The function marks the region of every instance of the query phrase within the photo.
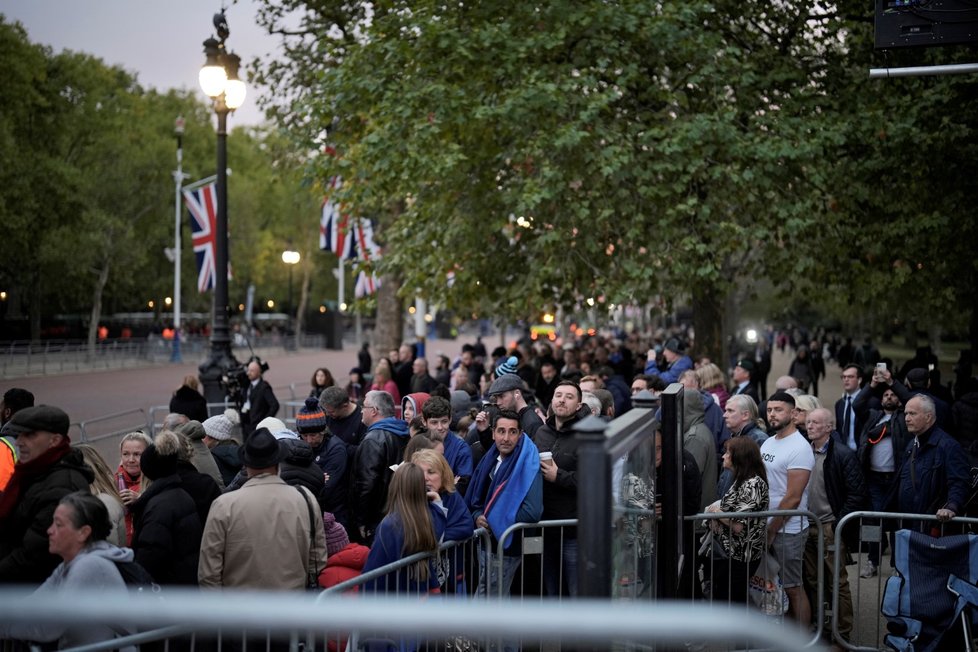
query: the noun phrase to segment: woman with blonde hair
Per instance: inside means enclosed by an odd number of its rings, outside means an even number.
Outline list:
[[[144,478],[140,466],[140,459],[143,453],[152,443],[152,439],[141,430],[137,430],[126,434],[120,442],[120,456],[121,460],[116,475],[116,484],[119,491],[120,499],[126,509],[126,545],[131,545],[133,534],[133,518],[130,509],[140,495],[148,486],[149,482]]]
[[[399,466],[392,477],[388,493],[388,513],[378,526],[363,572],[363,574],[418,553],[437,553],[439,540],[444,534],[446,521],[444,513],[431,507],[423,470],[411,461]],[[365,592],[423,594],[431,592],[439,592],[437,576],[433,566],[433,557],[428,557],[365,585]]]
[[[127,546],[125,521],[126,511],[122,503],[117,485],[107,464],[95,448],[89,444],[81,443],[73,446],[81,453],[86,465],[94,471],[94,479],[90,486],[91,493],[97,497],[104,503],[107,510],[111,526],[111,531],[105,539],[110,543],[119,547]]]
[[[712,395],[715,401],[719,406],[721,411],[725,409],[726,403],[730,396],[726,384],[726,379],[722,370],[715,364],[711,362],[702,365],[695,371],[700,382],[700,387]]]
[[[805,394],[795,397],[795,407],[792,414],[793,423],[798,431],[807,436],[806,418],[810,412],[822,406],[818,398],[812,395]]]
[[[182,385],[173,393],[169,405],[169,412],[186,415],[190,420],[201,421],[206,419],[208,415],[206,398],[200,394],[200,385],[196,376],[191,374],[184,377]]]
[[[456,490],[454,474],[444,455],[436,450],[428,449],[415,452],[410,460],[424,472],[425,486],[433,506],[443,512],[447,520],[444,533],[439,541],[461,541],[471,538],[474,531],[474,521],[462,497]],[[466,594],[464,579],[464,556],[462,547],[456,547],[453,553],[449,554],[442,567],[446,574],[444,586],[446,592],[462,595]]]

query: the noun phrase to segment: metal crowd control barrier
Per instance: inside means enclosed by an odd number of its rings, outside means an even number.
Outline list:
[[[536,523],[516,523],[505,530],[496,545],[494,554],[485,558],[487,571],[494,565],[495,578],[503,578],[506,564],[504,544],[510,536],[523,532],[520,543],[520,562],[518,568],[511,570],[520,581],[520,589],[519,598],[522,600],[537,593],[544,598],[544,570],[543,558],[547,540],[546,535],[547,530],[557,530],[555,535],[559,544],[563,543],[565,536],[565,528],[572,527],[576,528],[578,524],[577,519],[543,521]],[[565,583],[563,575],[563,558],[560,554],[557,566],[560,570],[557,579],[557,584],[562,587]],[[497,580],[497,596],[501,599],[506,597],[504,583]],[[538,561],[528,573],[528,557],[536,558]],[[491,588],[488,584],[490,578],[486,577],[486,596],[491,595]],[[540,590],[532,590],[528,595],[527,586]],[[490,546],[486,546],[485,550],[490,551]],[[560,599],[562,595],[552,596]],[[479,582],[484,579],[480,575]]]
[[[724,604],[729,608],[736,603],[743,604],[743,608],[729,609],[736,613],[744,613],[758,609],[765,613],[771,626],[784,626],[790,619],[781,604],[783,589],[780,584],[757,586],[752,580],[766,563],[762,557],[755,572],[744,577],[746,584],[736,594],[741,600],[733,600],[737,588],[731,584],[731,575],[727,576],[726,592],[728,598]],[[687,550],[695,565],[690,580],[694,583],[687,593],[693,601],[704,599],[715,605],[719,603],[713,598],[716,592],[717,566],[726,566],[711,554],[707,556],[706,544],[701,544],[698,534],[688,545],[700,547],[702,554],[697,555],[695,550]],[[812,537],[813,527],[821,531],[821,527],[815,514],[806,510],[767,510],[754,512],[706,513],[685,517],[685,521],[692,522],[697,525],[704,521],[724,519],[733,519],[762,522],[755,526],[764,529],[765,542],[768,535],[767,519],[774,516],[807,517],[809,522],[806,537]],[[815,627],[811,638],[805,647],[810,647],[818,644],[823,631],[824,613],[824,564],[817,563],[816,600],[810,605]],[[825,553],[823,536],[815,535],[816,545],[815,560],[823,560]],[[781,556],[774,555],[770,546],[765,545],[765,555],[771,555],[780,568],[784,568],[786,559],[782,552]],[[701,571],[704,579],[711,579],[711,595],[707,596],[698,575]],[[808,539],[802,551],[803,558],[798,560],[804,576],[804,555],[806,554]],[[760,595],[763,604],[758,606],[750,592]],[[746,537],[752,526],[748,523]],[[706,527],[697,534],[706,533]]]
[[[834,541],[835,546],[832,613],[832,638],[847,649],[859,652],[872,652],[881,649],[885,626],[880,613],[880,608],[885,580],[882,561],[884,554],[882,548],[887,545],[886,534],[903,528],[905,522],[928,523],[939,523],[940,535],[944,535],[946,529],[967,526],[973,531],[978,531],[978,518],[966,517],[956,517],[949,521],[940,523],[934,514],[922,514],[864,511],[857,511],[846,515],[837,524]],[[858,577],[848,582],[854,587],[853,604],[854,630],[848,639],[840,632],[836,612],[838,608],[838,596],[841,582],[842,536],[845,526],[858,520],[860,549],[865,544],[880,546],[880,562],[875,579]],[[860,626],[860,615],[868,615],[861,607],[864,594],[872,606],[875,626],[867,637]],[[855,549],[847,552],[864,560],[867,554]],[[893,526],[886,526],[887,521]]]
[[[788,628],[770,628],[762,616],[717,610],[705,605],[666,603],[649,610],[648,605],[589,600],[532,603],[500,602],[488,615],[484,602],[444,599],[437,602],[408,599],[330,596],[317,600],[305,593],[174,590],[168,590],[162,599],[95,592],[30,596],[21,591],[0,590],[0,627],[18,624],[55,628],[125,623],[144,629],[181,625],[203,636],[217,636],[218,649],[231,649],[244,635],[271,636],[274,649],[300,650],[300,643],[314,642],[303,649],[323,649],[315,643],[331,632],[358,631],[372,637],[392,636],[442,642],[460,638],[472,641],[496,639],[503,627],[509,636],[590,649],[676,649],[690,643],[725,644],[730,640],[751,639],[760,648],[790,652],[804,647],[807,635]],[[109,643],[117,649],[133,639],[118,638]],[[71,652],[94,651],[100,647],[72,648]],[[268,649],[265,644],[249,645],[248,650]]]
[[[81,442],[92,444],[104,459],[109,461],[110,465],[119,456],[118,445],[124,435],[135,430],[142,430],[151,434],[152,427],[143,408],[132,409],[87,420],[73,424],[79,432]]]

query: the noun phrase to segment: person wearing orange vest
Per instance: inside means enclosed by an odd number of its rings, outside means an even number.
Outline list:
[[[0,493],[4,490],[13,474],[19,456],[15,442],[15,437],[5,433],[2,428],[18,410],[34,406],[34,395],[29,391],[18,388],[11,388],[4,393],[3,398],[0,402]]]

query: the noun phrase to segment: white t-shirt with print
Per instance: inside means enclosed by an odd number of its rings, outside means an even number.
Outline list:
[[[787,492],[787,478],[789,470],[806,470],[811,472],[814,467],[815,460],[811,445],[805,436],[797,431],[783,438],[770,437],[761,445],[761,455],[766,468],[770,499],[770,510],[776,510]],[[800,533],[808,526],[807,516],[789,518],[781,531],[788,534]],[[806,484],[798,509],[808,510],[808,489]]]

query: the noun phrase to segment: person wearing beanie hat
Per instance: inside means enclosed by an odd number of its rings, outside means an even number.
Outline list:
[[[50,526],[52,514],[61,498],[75,491],[89,492],[89,484],[95,479],[92,471],[86,466],[81,452],[71,448],[68,434],[70,423],[68,415],[57,407],[42,405],[18,410],[4,426],[4,434],[16,437],[19,458],[5,490],[0,495],[0,584],[40,585],[62,560],[49,552],[47,537],[40,535]]]
[[[248,479],[241,488],[225,493],[214,501],[205,524],[198,569],[199,586],[271,590],[303,590],[309,577],[317,577],[325,565],[327,553],[322,513],[315,497],[303,486],[290,486],[278,473],[287,446],[302,446],[301,442],[280,441],[265,427],[254,431],[241,448],[240,456]]]
[[[186,489],[176,470],[182,444],[177,434],[169,431],[163,431],[157,435],[156,440],[140,456],[140,466],[144,475],[152,481],[132,506],[134,533],[131,546],[135,554],[135,561],[145,568],[157,584],[193,586],[197,585],[197,569],[202,532],[202,525],[196,503]]]
[[[509,356],[507,359],[496,367],[496,377],[499,378],[508,375],[516,375],[518,370],[518,359],[514,356]]]
[[[224,414],[213,416],[203,422],[202,427],[205,433],[202,441],[209,450],[219,471],[224,487],[229,487],[242,467],[239,455],[239,444],[234,438],[234,433],[237,427],[239,417],[237,411],[228,408]]]
[[[344,442],[333,435],[327,425],[325,412],[320,405],[318,399],[310,397],[306,399],[296,418],[296,427],[302,440],[311,448],[313,460],[322,473],[325,484],[319,497],[324,510],[332,512],[337,520],[345,525],[347,521],[347,493],[349,458],[348,449]]]
[[[649,349],[644,373],[651,376],[657,376],[668,385],[677,382],[682,373],[694,367],[691,357],[685,353],[685,345],[677,338],[673,337],[668,339],[662,349],[663,362],[659,364],[657,360],[657,352],[655,348]]]

